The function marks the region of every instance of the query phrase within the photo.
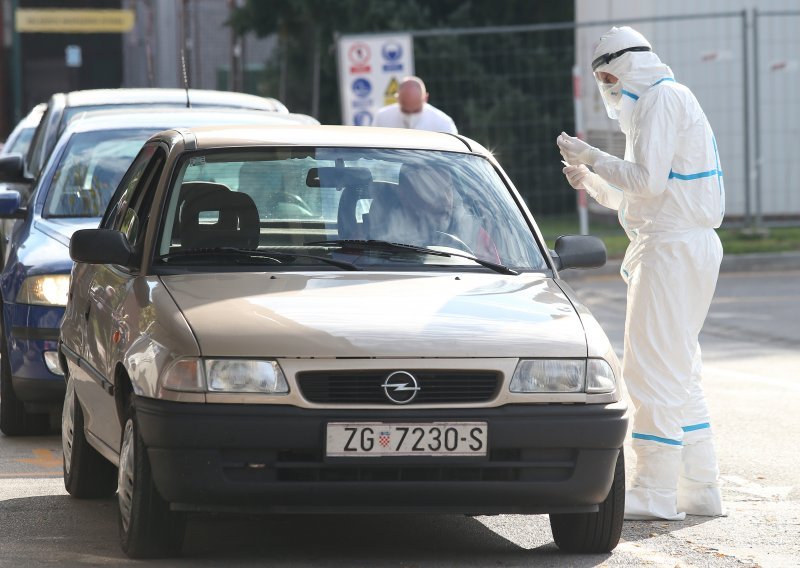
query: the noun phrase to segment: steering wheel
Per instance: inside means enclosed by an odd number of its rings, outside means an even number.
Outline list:
[[[434,244],[451,245],[455,245],[454,247],[471,255],[476,256],[473,250],[462,240],[458,237],[452,234],[442,231],[437,230],[435,235],[440,236],[445,238],[443,239],[437,239],[437,241],[444,240],[442,241],[447,241],[446,243],[440,242]]]
[[[308,205],[303,199],[303,198],[296,194],[286,192],[282,192],[272,196],[271,203],[277,204],[278,203],[288,203],[296,205],[302,207],[310,212],[312,210]]]

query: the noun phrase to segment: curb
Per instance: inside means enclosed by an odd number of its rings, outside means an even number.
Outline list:
[[[800,270],[800,252],[763,253],[730,255],[724,255],[720,268],[720,273],[768,271]],[[559,274],[566,280],[573,280],[594,277],[619,275],[622,259],[618,258],[608,259],[604,266],[594,269],[567,269]]]

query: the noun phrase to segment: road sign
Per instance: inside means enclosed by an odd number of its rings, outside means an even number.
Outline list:
[[[78,68],[82,66],[82,53],[81,46],[77,45],[69,45],[65,47],[66,66],[72,68]]]
[[[413,50],[413,38],[409,35],[382,34],[374,35],[341,36],[338,43],[339,61],[339,77],[342,106],[342,123],[348,125],[370,125],[376,113],[382,106],[394,103],[399,81],[402,77],[414,74]]]

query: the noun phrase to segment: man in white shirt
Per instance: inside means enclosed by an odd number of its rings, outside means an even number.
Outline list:
[[[397,98],[398,102],[381,108],[376,115],[374,126],[416,129],[451,133],[456,135],[457,129],[453,121],[446,113],[427,103],[429,94],[422,80],[414,76],[408,76],[403,78],[398,88]]]

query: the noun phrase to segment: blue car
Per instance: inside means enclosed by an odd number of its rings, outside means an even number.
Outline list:
[[[49,429],[51,413],[61,415],[65,386],[57,352],[59,329],[66,305],[72,261],[69,256],[69,242],[73,231],[97,226],[121,178],[145,141],[154,133],[175,127],[192,127],[201,125],[242,124],[270,125],[309,124],[308,116],[237,110],[161,109],[96,112],[77,117],[60,137],[26,205],[17,191],[0,192],[0,218],[18,219],[13,229],[8,249],[8,259],[0,275],[0,328],[0,430],[8,436],[42,433]]]

